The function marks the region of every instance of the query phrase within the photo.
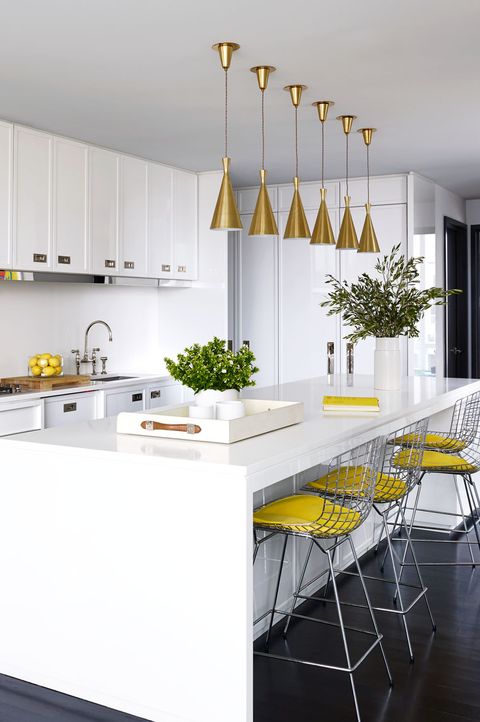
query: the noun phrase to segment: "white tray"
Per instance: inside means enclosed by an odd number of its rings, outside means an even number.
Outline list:
[[[160,408],[146,412],[122,412],[117,417],[117,433],[223,443],[231,443],[262,434],[303,421],[303,402],[293,402],[247,399],[242,399],[246,409],[246,416],[233,420],[195,419],[189,417],[188,404],[164,409]],[[179,427],[171,429],[165,428],[167,426]]]

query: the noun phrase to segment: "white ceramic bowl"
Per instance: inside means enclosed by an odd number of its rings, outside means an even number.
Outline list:
[[[220,420],[230,420],[238,418],[245,416],[245,406],[243,402],[238,400],[233,401],[222,401],[216,403],[216,418]]]
[[[211,419],[215,418],[215,407],[212,405],[208,406],[204,405],[189,405],[189,417],[199,419]]]

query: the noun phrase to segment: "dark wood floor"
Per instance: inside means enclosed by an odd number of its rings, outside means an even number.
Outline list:
[[[400,620],[392,615],[377,614],[385,639],[385,645],[395,682],[394,688],[389,692],[379,651],[373,652],[355,674],[363,722],[480,722],[480,565],[476,570],[466,567],[423,567],[422,571],[430,590],[430,599],[438,627],[436,634],[432,633],[424,606],[421,601],[408,616],[416,658],[414,664],[409,664]],[[255,722],[293,722],[297,720],[316,722],[350,722],[355,720],[348,675],[264,658],[255,657]],[[143,722],[137,718],[0,675],[0,722]],[[315,659],[343,665],[342,649],[338,631],[321,625],[298,622],[292,626],[287,647],[279,634],[274,637],[271,648],[282,653],[286,651]],[[341,597],[346,600],[362,601],[357,579],[342,578]],[[418,553],[426,560],[454,554],[444,545],[422,544]],[[371,582],[369,587],[375,603],[390,603],[389,587]],[[363,611],[345,608],[345,622],[366,627],[368,620]],[[308,607],[311,613],[334,618],[334,606],[318,603]],[[379,559],[372,554],[365,561],[365,570],[372,574],[378,573]],[[364,650],[365,639],[353,634],[349,636],[354,654]],[[413,580],[413,569],[407,572]]]
[[[414,664],[409,664],[401,621],[398,616],[377,612],[377,618],[384,636],[384,644],[394,679],[394,687],[390,692],[379,651],[374,651],[354,674],[363,722],[480,722],[480,565],[474,570],[470,567],[422,567],[423,578],[429,589],[429,598],[437,624],[437,632],[433,635],[424,604],[421,599],[408,616],[415,656]],[[255,657],[255,722],[290,722],[299,719],[315,722],[354,722],[355,718],[348,674],[259,657]],[[275,652],[340,665],[345,663],[340,636],[336,629],[297,620],[292,626],[286,643],[279,634],[274,636],[270,649]],[[454,551],[449,544],[417,544],[419,560],[454,559],[457,552],[466,561],[466,550]],[[357,578],[344,577],[340,587],[340,598],[349,601],[362,601]],[[378,605],[391,606],[391,586],[372,582],[368,584],[372,599]],[[311,614],[334,619],[334,605],[307,602],[302,609]],[[345,623],[368,628],[368,621],[364,611],[345,607]],[[377,576],[380,564],[379,556],[370,553],[362,565],[365,572]],[[353,633],[348,636],[356,659],[365,648],[365,640]],[[409,568],[405,580],[413,581],[414,570]]]

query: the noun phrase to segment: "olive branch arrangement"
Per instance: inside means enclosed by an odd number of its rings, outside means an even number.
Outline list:
[[[326,281],[332,288],[328,298],[319,305],[328,308],[327,316],[342,313],[345,324],[353,330],[344,338],[354,343],[367,337],[392,338],[404,335],[417,338],[419,334],[418,325],[426,310],[435,305],[446,305],[449,296],[463,292],[458,289],[445,290],[438,287],[433,287],[423,290],[418,289],[419,275],[418,267],[423,263],[423,257],[415,257],[407,258],[400,253],[400,245],[395,245],[389,255],[377,260],[375,267],[378,277],[371,277],[365,273],[361,274],[356,282],[350,284],[346,281],[341,282],[329,273]]]

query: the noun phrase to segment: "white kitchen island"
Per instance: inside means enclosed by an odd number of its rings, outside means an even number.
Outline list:
[[[400,392],[374,392],[370,377],[356,377],[353,388],[340,380],[332,387],[322,378],[245,392],[245,396],[305,402],[305,423],[230,445],[116,435],[114,418],[74,424],[1,440],[0,569],[0,672],[158,722],[250,722],[252,718],[252,627],[254,588],[257,614],[268,601],[277,554],[267,545],[252,577],[252,506],[293,491],[332,456],[362,442],[433,414],[433,428],[446,428],[449,411],[457,399],[480,389],[480,380],[408,378]],[[379,396],[381,412],[370,416],[324,416],[321,404],[324,393]],[[287,602],[300,553],[294,545],[282,601]],[[371,545],[373,529],[358,529],[360,547]],[[445,485],[443,503],[457,504]]]

